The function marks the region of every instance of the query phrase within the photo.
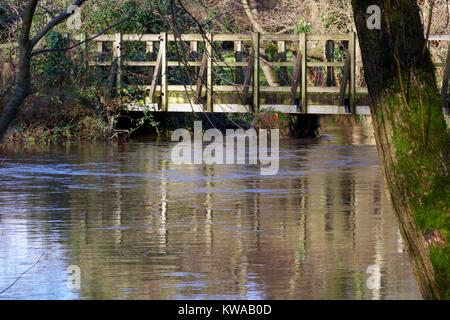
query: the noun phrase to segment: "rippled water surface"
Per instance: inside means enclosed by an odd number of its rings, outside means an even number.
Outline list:
[[[37,264],[1,295],[0,299],[185,299],[219,298],[224,299],[407,299],[420,297],[395,217],[384,188],[375,146],[364,138],[358,130],[328,129],[320,139],[282,141],[280,171],[276,176],[260,176],[258,166],[177,166],[170,163],[170,146],[168,142],[136,141],[126,144],[76,144],[57,147],[25,147],[3,150],[0,156],[0,292],[6,288],[41,258]],[[81,290],[68,286],[67,268],[72,265],[80,266]]]

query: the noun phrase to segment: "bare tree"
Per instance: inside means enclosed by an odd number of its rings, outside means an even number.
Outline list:
[[[31,91],[31,61],[34,53],[34,49],[41,39],[47,35],[52,29],[66,20],[74,12],[62,11],[55,15],[52,15],[47,23],[32,36],[33,21],[35,17],[36,11],[39,5],[39,0],[28,0],[22,8],[19,8],[21,21],[17,39],[17,63],[15,79],[12,90],[5,107],[0,117],[0,140],[3,138],[10,124],[16,116],[22,103],[29,95]],[[74,0],[71,5],[81,7],[86,0]]]

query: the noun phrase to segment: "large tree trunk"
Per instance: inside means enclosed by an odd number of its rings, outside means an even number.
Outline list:
[[[424,32],[416,2],[411,0],[352,0],[353,7],[368,88],[371,99],[371,112],[379,154],[387,184],[389,188],[394,208],[397,214],[423,297],[428,298],[450,298],[450,259],[448,242],[450,209],[449,142],[432,61],[425,42]],[[366,9],[373,4],[378,5],[382,10],[382,28],[378,30],[368,30]]]
[[[16,80],[7,103],[0,117],[0,142],[5,134],[10,124],[15,118],[23,102],[30,93],[31,87],[31,75],[30,71],[31,55],[31,46],[29,43],[20,44],[19,51],[17,73],[15,77]]]

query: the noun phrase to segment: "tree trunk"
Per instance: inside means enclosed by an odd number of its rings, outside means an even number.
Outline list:
[[[410,0],[352,0],[354,13],[360,44],[366,79],[371,100],[371,112],[377,145],[384,174],[408,249],[423,297],[427,299],[450,297],[450,259],[448,242],[450,209],[449,142],[432,61],[426,43],[417,3]],[[375,4],[382,9],[382,26],[380,30],[368,30],[366,8]]]
[[[1,115],[0,120],[0,142],[7,131],[9,125],[15,118],[23,102],[30,93],[31,87],[31,75],[30,70],[31,54],[32,46],[28,43],[26,44],[20,45],[19,50],[18,62],[16,80],[11,92],[11,94]]]

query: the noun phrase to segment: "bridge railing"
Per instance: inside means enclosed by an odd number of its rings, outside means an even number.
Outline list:
[[[90,39],[95,52],[86,63],[90,66],[109,67],[114,74],[116,89],[133,85],[125,74],[128,68],[147,68],[148,84],[136,86],[145,92],[144,105],[129,102],[130,109],[149,108],[158,111],[187,111],[246,112],[269,108],[288,113],[342,113],[365,114],[369,112],[366,88],[364,82],[361,58],[355,33],[333,35],[293,34],[183,34],[177,35],[165,33],[157,34],[126,34],[117,33],[95,36],[84,35],[76,38],[80,41]],[[145,57],[140,59],[131,59],[127,53],[126,46],[132,43],[145,44]],[[174,83],[170,70],[189,69],[186,73],[188,79],[182,84]],[[450,58],[447,63],[436,66],[445,68],[443,88],[448,88],[449,68]],[[233,69],[233,79],[224,81],[219,69]],[[450,41],[450,35],[431,35],[429,41]],[[169,97],[176,93],[184,95],[184,103],[180,103],[179,99]],[[443,91],[443,101],[447,99],[447,90]],[[231,102],[225,99],[227,94],[233,96]]]
[[[147,87],[147,102],[152,103],[159,101],[162,110],[169,111],[169,93],[188,91],[192,93],[191,102],[198,105],[203,96],[202,110],[207,111],[214,111],[215,104],[222,108],[227,106],[223,103],[215,103],[216,97],[220,93],[234,92],[240,95],[240,103],[234,105],[238,110],[257,111],[262,107],[272,106],[301,113],[308,113],[308,94],[329,94],[339,96],[338,105],[342,106],[346,103],[352,112],[356,112],[357,94],[368,93],[364,86],[357,86],[357,67],[362,68],[361,60],[357,56],[357,45],[355,33],[343,35],[271,34],[254,33],[250,34],[186,34],[176,35],[164,33],[158,34],[123,34],[117,33],[113,35],[102,35],[94,39],[96,52],[103,55],[105,43],[112,43],[112,58],[108,61],[90,60],[89,66],[110,66],[116,64],[116,83],[118,88],[122,87],[124,70],[129,67],[149,67],[153,69],[151,82]],[[127,42],[146,42],[146,52],[151,53],[157,48],[157,53],[153,58],[140,61],[128,60],[123,48]],[[168,69],[181,67],[194,67],[198,69],[188,85],[178,85],[170,83]],[[236,68],[234,80],[227,84],[216,84],[215,77],[217,68]],[[308,74],[313,70],[326,69],[327,86],[318,86],[308,83]],[[261,94],[269,95],[273,93],[283,93],[288,96],[282,104],[261,103]],[[199,53],[196,55],[177,56],[175,60],[169,58],[169,45],[173,51],[174,42],[182,49],[187,46],[189,53]],[[288,82],[267,85],[267,74],[272,72],[279,81],[280,75],[290,73]],[[224,43],[232,43],[233,60],[228,59],[218,54]],[[265,49],[268,43],[277,48],[277,56],[270,59]],[[310,49],[310,43],[320,43],[325,52],[317,52],[317,45]],[[340,81],[336,81],[335,69],[344,69],[340,73]],[[336,62],[335,55],[338,50],[341,54],[341,59]],[[155,95],[159,88],[160,93],[159,98]],[[201,53],[198,44],[203,44]]]

